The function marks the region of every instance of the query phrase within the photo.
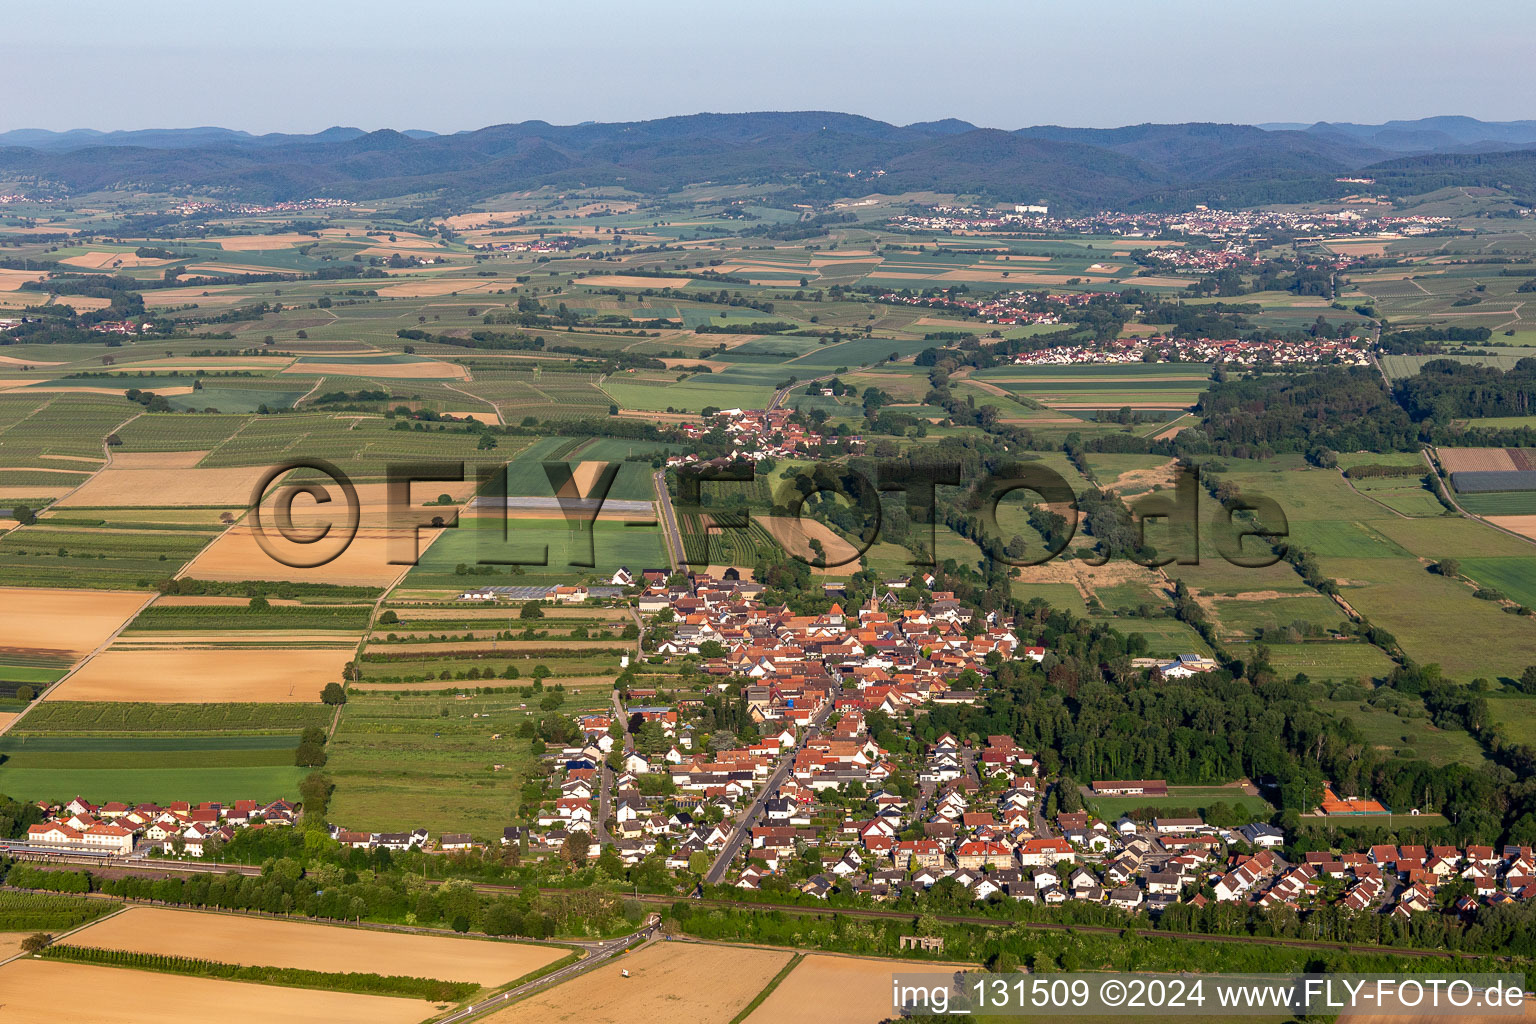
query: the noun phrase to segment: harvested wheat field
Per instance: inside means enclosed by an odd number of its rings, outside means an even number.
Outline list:
[[[224,251],[261,251],[282,249],[315,241],[314,236],[297,233],[284,233],[282,234],[242,235],[207,238],[205,241],[219,244]]]
[[[60,262],[77,267],[96,270],[105,269],[113,267],[130,268],[161,266],[174,261],[164,259],[140,257],[131,252],[109,252],[92,250],[85,253],[62,258]]]
[[[1536,516],[1530,515],[1515,515],[1511,516],[1490,516],[1482,517],[1489,523],[1531,539],[1536,540]]]
[[[289,967],[330,972],[367,972],[476,983],[490,987],[509,982],[568,955],[564,948],[511,942],[400,933],[305,922],[277,920],[149,907],[135,907],[94,924],[71,941],[77,945],[200,958],[245,965]]]
[[[0,269],[0,291],[19,291],[23,282],[40,280],[45,276],[41,273],[33,271],[5,269]],[[58,365],[56,364],[38,364],[42,365]]]
[[[1386,253],[1388,244],[1395,239],[1377,239],[1373,240],[1364,239],[1357,241],[1349,241],[1345,242],[1333,241],[1325,243],[1328,249],[1342,254],[1354,256],[1381,256]]]
[[[79,393],[121,396],[123,388],[109,387],[81,386],[64,384],[57,381],[52,381],[45,384],[39,384],[28,390],[40,393]],[[157,387],[153,393],[163,396],[175,397],[193,393],[193,387],[189,386]]]
[[[22,940],[32,933],[23,931],[24,932],[0,932],[0,961],[19,954]],[[5,725],[5,720],[0,720],[0,726]],[[15,715],[9,715],[4,717],[7,720]]]
[[[471,229],[484,226],[493,221],[507,222],[528,215],[533,210],[504,210],[502,211],[487,211],[459,214],[447,217],[444,221],[449,227],[458,230]]]
[[[685,1022],[689,1024],[727,1024],[791,958],[790,952],[683,942],[665,942],[652,945],[537,994],[487,1018],[488,1024],[631,1024],[636,1021]],[[631,974],[626,980],[619,973],[626,968]]]
[[[407,528],[410,523],[430,521],[431,517],[450,514],[456,510],[454,506],[422,505],[422,501],[433,500],[445,492],[455,502],[465,502],[474,495],[478,483],[472,478],[466,481],[417,481],[411,487],[412,506],[392,514],[387,483],[355,483],[359,512],[359,526],[363,529]],[[284,478],[283,488],[291,484],[302,484],[312,480],[324,486],[331,500],[322,505],[306,493],[296,492],[291,507],[293,522],[300,529],[316,528],[345,520],[345,497],[334,481],[300,471],[291,477]],[[271,491],[263,505],[264,515],[270,515],[274,498],[282,489]]]
[[[900,971],[944,971],[944,965],[814,954],[803,959],[745,1021],[749,1024],[772,1024],[779,1021],[814,1019],[820,1024],[874,1024],[897,1015],[892,1005],[891,982],[893,973]]]
[[[260,545],[250,524],[240,524],[228,530],[197,556],[184,571],[185,575],[198,579],[225,581],[263,580],[324,583],[365,586],[389,586],[410,567],[405,564],[389,564],[391,555],[404,559],[411,558],[413,531],[362,528],[340,554],[328,563],[311,568],[289,566],[286,561],[312,561],[321,554],[316,548],[330,542],[322,541],[315,545],[301,545],[275,539],[274,548],[284,561],[273,558]],[[441,531],[421,531],[418,547],[422,552]]]
[[[218,1007],[214,1016],[240,1018],[272,1024],[415,1024],[433,1015],[438,1005],[421,1000],[283,987],[77,964],[28,959],[14,961],[0,968],[0,1002],[7,1024],[54,1024],[65,1019],[71,1024],[140,1024],[148,1018],[165,1015],[149,1007]],[[59,993],[77,993],[64,1004]]]
[[[601,274],[580,278],[575,284],[628,288],[653,288],[662,287],[667,282],[664,278],[659,285],[657,278],[635,275],[604,275]]]
[[[1043,564],[1020,567],[1020,579],[1024,584],[1067,583],[1073,585],[1086,600],[1095,596],[1098,590],[1128,583],[1153,583],[1157,577],[1149,570],[1126,560],[1113,560],[1097,566],[1079,559],[1068,560],[1054,559]]]
[[[498,413],[494,411],[451,411],[443,414],[461,419],[471,419],[489,425],[500,425],[502,421]]]
[[[160,308],[195,303],[200,306],[225,306],[232,305],[244,298],[243,294],[236,290],[239,285],[218,285],[201,288],[195,286],[191,287],[170,289],[159,289],[146,294],[145,303],[148,308]]]
[[[1536,1001],[1525,999],[1520,1012],[1490,1012],[1483,1014],[1461,1011],[1454,1014],[1426,1011],[1419,1013],[1406,1012],[1399,1006],[1395,1012],[1346,1012],[1338,1016],[1337,1021],[1352,1024],[1442,1024],[1449,1019],[1460,1024],[1511,1024],[1536,1021]],[[1426,992],[1426,1003],[1429,998]]]
[[[248,506],[255,486],[268,467],[190,468],[185,463],[195,464],[204,453],[182,452],[178,453],[149,453],[139,456],[114,455],[112,463],[59,503],[56,507],[133,507],[226,506],[234,510]]]
[[[818,540],[824,549],[826,562],[829,566],[836,567],[856,561],[858,553],[856,548],[821,522],[805,517],[797,519],[785,517],[754,517],[788,552],[807,561],[816,557],[810,545],[811,540]]]
[[[299,373],[307,376],[324,375],[365,375],[371,379],[468,379],[468,372],[463,366],[435,360],[424,360],[415,362],[389,363],[336,363],[314,362],[296,363],[284,368],[281,373]]]
[[[1504,448],[1439,448],[1436,453],[1447,472],[1506,471],[1515,471],[1520,469],[1510,452]]]
[[[0,587],[0,652],[50,658],[72,663],[96,648],[149,602],[149,595],[127,592]]]
[[[186,632],[160,631],[130,632],[114,640],[111,651],[142,651],[152,649],[192,650],[197,649],[266,648],[307,649],[322,647],[336,647],[355,648],[360,636],[357,631],[344,629],[303,631],[293,630],[200,629]]]
[[[131,701],[157,703],[234,702],[270,703],[318,701],[325,683],[342,681],[343,668],[355,652],[351,646],[296,650],[276,649],[135,650],[113,646],[81,667],[48,695],[47,701]]]
[[[104,297],[88,296],[55,296],[51,304],[69,306],[78,313],[91,312],[106,308],[111,304],[110,300]]]

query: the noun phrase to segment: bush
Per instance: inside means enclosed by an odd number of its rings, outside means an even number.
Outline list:
[[[295,752],[295,765],[301,767],[322,767],[327,763],[327,753],[321,745],[311,742],[301,742]]]

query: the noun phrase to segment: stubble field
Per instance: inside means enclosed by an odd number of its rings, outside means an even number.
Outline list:
[[[0,985],[6,1024],[139,1024],[162,1011],[147,1008],[217,1008],[217,1015],[260,1021],[280,1021],[284,1024],[415,1024],[432,1015],[436,1005],[420,1000],[261,985],[51,961],[17,960],[0,967]]]
[[[636,1021],[683,1022],[694,1024],[727,1024],[790,959],[790,951],[669,942],[650,946],[517,1003],[487,1019],[488,1024],[632,1024]],[[626,968],[631,974],[626,980],[619,973]]]
[[[208,959],[224,963],[298,968],[329,972],[361,972],[471,982],[490,987],[509,982],[566,956],[568,951],[556,947],[498,941],[398,933],[296,921],[287,921],[150,907],[135,907],[94,924],[70,940],[75,945]]]

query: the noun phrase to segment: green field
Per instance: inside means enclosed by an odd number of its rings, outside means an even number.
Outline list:
[[[330,760],[326,769],[337,785],[328,816],[336,822],[356,822],[376,831],[428,827],[434,834],[444,831],[468,831],[485,840],[499,837],[503,828],[517,820],[522,783],[537,767],[528,739],[516,735],[519,723],[544,714],[538,707],[541,696],[487,695],[461,700],[443,695],[358,694],[346,707],[340,728],[329,746]],[[607,691],[598,691],[590,696],[569,694],[561,713],[606,705]]]
[[[1435,764],[1461,763],[1480,767],[1485,762],[1483,751],[1472,737],[1463,731],[1438,729],[1430,723],[1417,702],[1405,705],[1412,717],[1400,717],[1388,709],[1360,702],[1327,700],[1315,702],[1317,708],[1335,717],[1349,720],[1367,742],[1384,751],[1394,753],[1399,757],[1423,759]]]
[[[35,525],[14,530],[0,537],[0,574],[9,586],[90,587],[102,589],[148,589],[155,581],[175,575],[180,568],[217,536],[217,531],[184,528],[174,531],[150,530],[141,528],[75,527],[53,525],[50,520],[41,520]]]
[[[1536,743],[1536,698],[1506,690],[1488,695],[1490,721],[1498,725],[1503,733],[1515,742],[1525,744]]]
[[[420,561],[407,575],[405,585],[415,587],[471,587],[478,584],[501,585],[530,585],[545,582],[609,577],[621,565],[636,570],[668,564],[657,524],[631,527],[608,520],[597,520],[590,534],[572,530],[563,519],[507,519],[505,536],[502,522],[492,518],[465,519],[458,528],[447,532],[423,554]],[[521,573],[513,573],[514,566],[503,564],[488,565],[496,572],[484,575],[455,574],[458,564],[521,561]],[[596,563],[591,567],[570,564],[573,559],[590,559]],[[584,545],[588,535],[593,542],[589,550]]]
[[[154,734],[215,735],[238,732],[271,735],[296,735],[308,726],[328,727],[334,710],[321,704],[232,703],[212,704],[172,704],[48,701],[37,705],[7,737],[12,740],[21,736],[44,735]]]
[[[1351,681],[1385,678],[1395,665],[1380,649],[1362,642],[1322,642],[1299,643],[1265,642],[1271,664],[1283,677],[1302,673],[1315,680]],[[1240,656],[1246,654],[1245,645],[1233,645],[1233,651]]]
[[[1536,515],[1536,491],[1511,491],[1507,492],[1489,492],[1469,494],[1455,494],[1455,500],[1466,512],[1481,516],[1503,516]]]
[[[168,803],[179,800],[233,802],[242,798],[267,802],[281,798],[297,800],[299,780],[311,770],[289,766],[252,767],[108,768],[31,768],[0,765],[0,791],[17,798],[66,801],[77,795],[93,802],[111,801]]]

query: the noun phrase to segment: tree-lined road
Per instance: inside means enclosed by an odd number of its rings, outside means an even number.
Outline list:
[[[812,736],[817,734],[835,706],[830,700],[813,718],[811,724],[801,730],[793,747],[785,753],[782,761],[758,792],[756,797],[739,821],[737,826],[706,874],[704,880],[706,884],[719,884],[726,870],[749,837],[758,817],[762,814],[766,803],[776,792],[793,766],[795,755]]]

